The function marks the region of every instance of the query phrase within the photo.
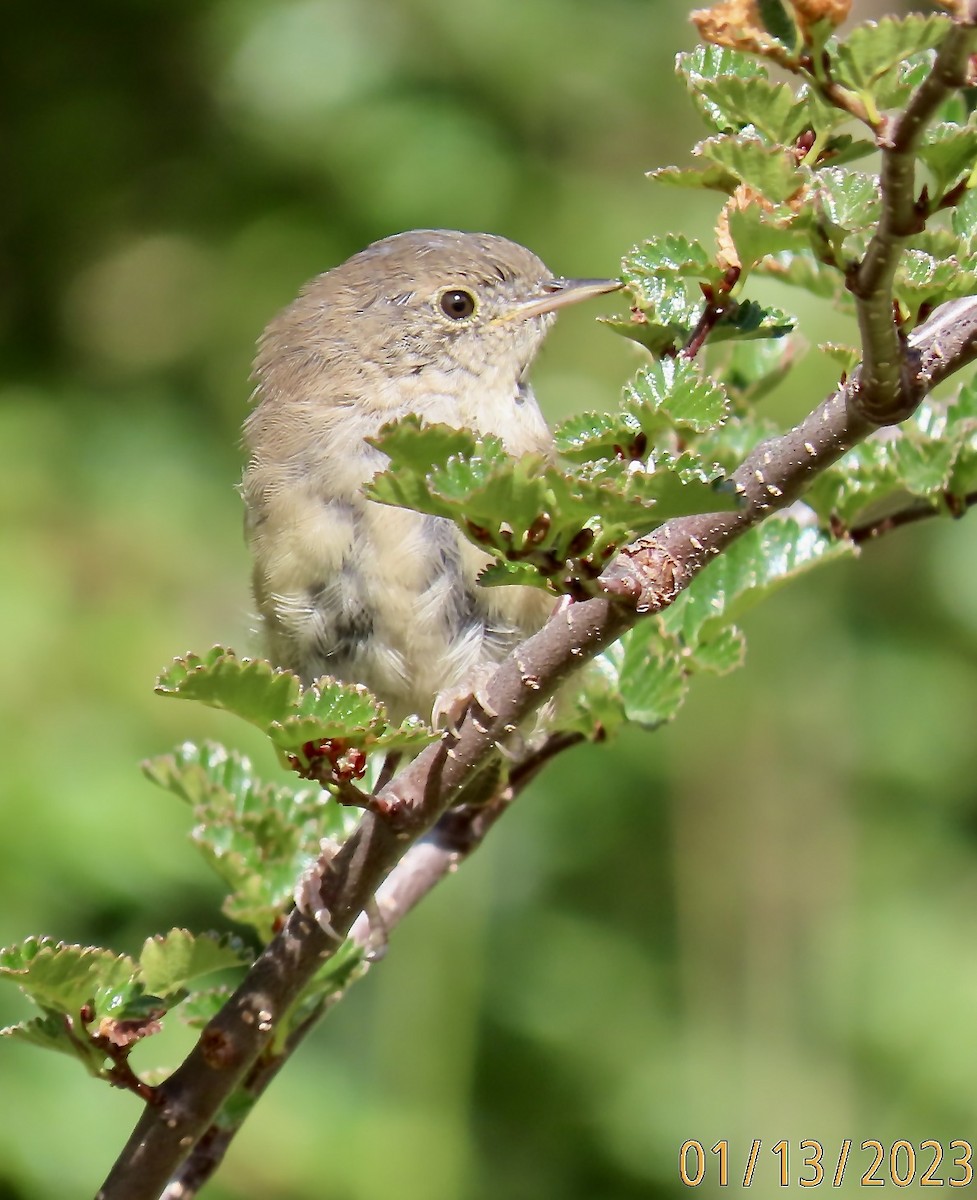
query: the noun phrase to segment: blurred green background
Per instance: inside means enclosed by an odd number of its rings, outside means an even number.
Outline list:
[[[560,274],[612,274],[631,243],[668,229],[708,238],[714,202],[649,184],[642,172],[685,157],[701,131],[671,67],[674,53],[693,44],[685,5],[656,0],[500,0],[476,6],[425,0],[97,0],[82,6],[7,6],[0,49],[5,179],[0,191],[2,370],[0,397],[0,588],[3,835],[0,839],[0,945],[37,933],[131,951],[160,929],[222,927],[218,889],[186,840],[189,813],[141,778],[137,762],[188,737],[233,740],[273,770],[268,752],[227,718],[153,697],[153,676],[174,655],[220,641],[253,650],[237,484],[251,349],[264,323],[304,282],[375,238],[416,225],[493,230],[529,244]],[[977,878],[977,519],[909,528],[844,566],[795,584],[750,616],[747,669],[723,680],[701,680],[674,726],[566,755],[502,823],[483,850],[397,932],[388,954],[275,1083],[207,1193],[216,1200],[451,1200],[679,1197],[678,1145],[729,1139],[731,1182],[738,1187],[752,1138],[764,1139],[754,1187],[768,1195],[779,1177],[773,1143],[789,1138],[796,1181],[801,1138],[822,1140],[829,1183],[841,1138],[855,1139],[848,1190],[869,1164],[861,1140],[976,1138]],[[85,1078],[74,1063],[9,1042],[0,1045],[0,1200],[93,1193],[139,1114],[136,1100]],[[578,311],[563,318],[536,368],[537,391],[549,417],[612,403],[638,356]],[[807,410],[832,386],[831,367],[814,352],[769,405],[785,421]],[[836,314],[772,291],[763,296],[800,312],[808,343],[851,336]],[[138,1065],[175,1063],[189,1042],[175,1025],[139,1050]],[[9,985],[0,991],[0,1020],[26,1017],[27,1005]],[[721,1195],[711,1154],[701,1195]],[[855,1],[857,18],[887,10]]]

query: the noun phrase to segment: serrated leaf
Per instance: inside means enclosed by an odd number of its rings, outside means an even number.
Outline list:
[[[650,729],[654,729],[673,719],[684,700],[688,689],[687,674],[679,657],[664,650],[660,640],[643,638],[644,631],[640,626],[624,638],[624,655],[620,670],[618,684],[625,713],[629,720]]]
[[[728,399],[722,385],[707,376],[693,360],[679,357],[657,361],[640,370],[626,390],[625,410],[641,420],[646,413],[648,418],[664,416],[672,426],[701,433],[723,422],[728,414]]]
[[[893,68],[881,76],[872,88],[872,96],[875,106],[879,109],[902,108],[906,105],[912,94],[930,72],[934,56],[933,50],[924,50],[901,61]]]
[[[284,909],[290,904],[295,882],[301,871],[316,857],[323,837],[342,842],[356,823],[356,814],[338,803],[317,784],[301,788],[275,786],[264,783],[255,775],[249,758],[211,742],[199,747],[187,742],[171,754],[148,761],[143,768],[149,778],[194,806],[195,823],[192,838],[210,865],[232,890],[223,909],[233,919],[253,926],[266,941]]]
[[[56,942],[49,938],[29,938],[23,943],[0,950],[0,975],[11,979],[41,1008],[71,1013],[76,1013],[96,1000],[96,993],[101,992],[108,1000],[115,992],[129,984],[136,971],[136,965],[131,958],[97,947],[85,947]],[[105,1011],[104,1004],[97,1014]]]
[[[947,259],[938,259],[919,250],[908,250],[901,256],[893,284],[894,295],[910,315],[911,322],[915,323],[922,308],[931,309],[948,300],[973,294],[977,289],[977,265],[972,261],[964,263],[954,256]]]
[[[860,350],[840,343],[825,342],[818,345],[818,350],[840,365],[842,372],[846,375],[850,375],[860,360]]]
[[[742,415],[705,435],[697,443],[697,450],[706,459],[717,462],[731,475],[750,453],[761,441],[767,440],[782,433],[782,429],[774,422],[750,412]]]
[[[816,479],[805,498],[825,522],[831,517],[850,527],[866,514],[876,517],[905,504],[906,494],[932,501],[937,510],[949,512],[945,497],[966,495],[974,486],[977,451],[977,396],[971,384],[961,390],[956,402],[947,406],[928,398],[908,420],[895,429],[876,432]]]
[[[454,520],[474,544],[501,558],[534,566],[557,589],[575,593],[590,586],[621,542],[683,512],[708,511],[727,502],[712,486],[713,477],[691,462],[660,462],[655,472],[627,473],[621,463],[587,464],[575,471],[562,471],[540,456],[509,456],[496,438],[480,438],[473,453],[465,458],[455,455],[440,463],[425,455],[428,469],[422,478],[412,475],[382,434],[376,444],[391,457],[391,469],[375,477],[368,492],[383,503],[403,504],[409,496],[412,508]],[[414,422],[409,435],[419,444],[425,443],[425,428]],[[509,582],[508,573],[493,572],[482,576],[486,582]]]
[[[697,46],[691,51],[678,53],[675,60],[676,72],[684,78],[690,91],[698,90],[703,84],[711,82],[721,77],[740,77],[746,80],[768,79],[769,75],[765,66],[750,55],[731,48],[705,43]]]
[[[554,432],[554,442],[559,453],[574,461],[586,461],[592,459],[619,457],[638,458],[644,451],[644,443],[638,440],[641,434],[648,436],[639,416],[624,407],[617,413],[585,412],[574,416],[559,425]],[[654,431],[660,427],[656,413]]]
[[[959,180],[962,175],[973,171],[977,162],[977,127],[971,117],[971,123],[961,126],[944,123],[931,126],[926,130],[916,152],[934,176],[935,186],[932,190],[937,199]]]
[[[894,456],[888,443],[876,437],[870,437],[843,457],[839,462],[817,476],[805,492],[805,500],[825,524],[830,520],[839,520],[844,526],[850,526],[856,515],[897,489],[898,485]]]
[[[682,665],[681,648],[675,638],[665,634],[659,620],[647,620],[640,623],[615,644],[609,647],[577,677],[578,685],[573,697],[574,709],[560,724],[592,736],[596,732],[605,737],[614,733],[628,720],[650,728],[655,728],[672,719],[684,700],[687,689],[686,673]]]
[[[622,275],[628,289],[642,295],[649,277],[656,282],[664,274],[670,274],[680,278],[697,279],[717,287],[721,283],[723,274],[710,253],[702,244],[679,235],[667,235],[662,237],[652,238],[633,248],[622,260]]]
[[[783,144],[792,142],[809,121],[807,106],[798,100],[792,88],[785,83],[774,83],[766,78],[736,76],[704,80],[690,94],[705,119],[720,133],[755,131],[770,143]]]
[[[807,216],[778,209],[772,213],[757,203],[741,204],[735,197],[724,208],[728,231],[736,252],[736,259],[744,274],[756,269],[757,265],[767,257],[789,251],[802,253],[809,246],[806,228]]]
[[[730,340],[741,342],[753,340],[780,339],[792,331],[796,324],[796,318],[778,308],[762,306],[751,299],[728,305],[710,332],[709,339],[711,345]]]
[[[597,317],[598,322],[617,334],[641,345],[652,355],[657,357],[675,352],[679,347],[687,342],[704,308],[704,301],[696,309],[689,309],[689,323],[680,325],[659,323],[643,314],[638,314],[629,321],[605,317]]]
[[[774,516],[748,532],[697,576],[690,586],[662,616],[666,630],[681,638],[691,649],[715,637],[719,629],[738,619],[746,609],[792,578],[816,566],[850,555],[854,549],[848,542],[832,540],[814,526],[802,525],[794,516]]]
[[[236,657],[233,651],[220,646],[215,646],[203,656],[192,653],[176,659],[158,678],[156,688],[158,694],[198,700],[211,706],[233,712],[244,719],[263,728],[286,713],[296,704],[300,691],[300,682],[294,674],[274,668],[267,661]]]
[[[871,91],[883,76],[917,53],[938,46],[952,26],[951,18],[941,15],[922,16],[914,14],[903,18],[887,16],[878,21],[870,21],[854,29],[833,49],[832,72],[838,82],[857,91]]]
[[[149,938],[144,943],[139,962],[143,984],[150,993],[164,998],[176,994],[198,979],[220,970],[250,965],[253,955],[239,938],[214,933],[195,935],[184,929],[173,929],[169,933]]]
[[[911,236],[906,243],[906,249],[919,250],[937,259],[952,257],[962,251],[961,238],[954,234],[951,229],[931,224],[929,227]]]
[[[191,653],[176,661],[159,676],[156,689],[159,694],[194,700],[235,714],[265,731],[283,755],[298,755],[305,742],[342,738],[352,746],[372,751],[418,749],[436,738],[434,732],[411,717],[399,726],[388,725],[384,706],[365,687],[324,677],[304,690],[295,674],[275,668],[265,661],[238,657],[231,650],[216,646],[203,657]]]
[[[22,1041],[37,1047],[62,1053],[81,1063],[88,1073],[96,1077],[102,1075],[106,1057],[104,1050],[92,1044],[88,1038],[79,1035],[72,1024],[63,1015],[50,1013],[17,1024],[0,1029],[0,1036]]]
[[[704,302],[699,288],[695,289],[695,298],[690,297],[688,286],[683,277],[677,274],[649,271],[632,273],[629,286],[634,295],[638,308],[644,310],[644,322],[656,324],[671,332],[672,337],[684,336],[694,327],[701,314]],[[632,323],[636,323],[636,317],[632,314]]]
[[[826,168],[817,172],[818,198],[820,206],[827,221],[842,234],[869,229],[879,222],[881,211],[881,191],[877,176],[855,171],[843,171],[837,168]],[[839,248],[843,239],[840,235],[836,240]]]
[[[732,194],[740,182],[733,173],[716,164],[707,164],[701,167],[683,168],[672,166],[657,169],[646,172],[647,178],[666,185],[691,189],[707,189]]]
[[[721,676],[729,673],[743,665],[746,653],[746,640],[741,630],[734,625],[727,625],[717,631],[710,637],[698,643],[687,660],[694,668]]]
[[[801,190],[807,182],[808,174],[800,167],[784,147],[767,145],[757,136],[745,133],[735,136],[729,135],[707,139],[696,146],[694,152],[723,167],[752,189],[774,204],[785,202]]]
[[[368,439],[371,443],[400,464],[416,471],[422,471],[432,463],[443,463],[455,456],[462,459],[471,457],[476,451],[476,438],[470,431],[458,429],[441,423],[423,423],[420,417],[413,414],[403,420],[384,425],[375,438]],[[417,435],[423,428],[423,438]]]

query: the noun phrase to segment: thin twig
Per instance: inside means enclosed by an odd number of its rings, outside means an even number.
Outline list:
[[[889,514],[867,521],[848,530],[845,535],[856,544],[860,544],[877,539],[899,528],[938,516],[950,515],[955,518],[961,517],[977,503],[977,492],[970,492],[961,497],[946,496],[942,505],[938,502],[919,501]]]

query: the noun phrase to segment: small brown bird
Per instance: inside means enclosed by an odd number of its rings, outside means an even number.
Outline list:
[[[253,588],[269,656],[276,665],[295,671],[307,685],[323,674],[370,687],[396,720],[411,712],[436,719],[478,688],[481,678],[521,640],[541,627],[553,605],[546,593],[524,586],[481,588],[475,579],[489,560],[449,521],[371,502],[361,489],[387,460],[365,441],[384,424],[414,412],[425,420],[497,435],[513,454],[551,451],[551,436],[527,380],[528,369],[559,307],[620,288],[616,280],[574,280],[555,277],[532,252],[499,236],[422,229],[382,239],[311,281],[262,334],[255,364],[257,405],[244,426],[250,459],[243,478],[247,536],[254,559]]]

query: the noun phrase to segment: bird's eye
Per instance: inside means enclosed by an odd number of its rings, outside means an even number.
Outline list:
[[[469,291],[460,289],[453,289],[444,292],[440,298],[440,308],[447,316],[455,320],[460,320],[472,316],[476,308],[475,298]]]

